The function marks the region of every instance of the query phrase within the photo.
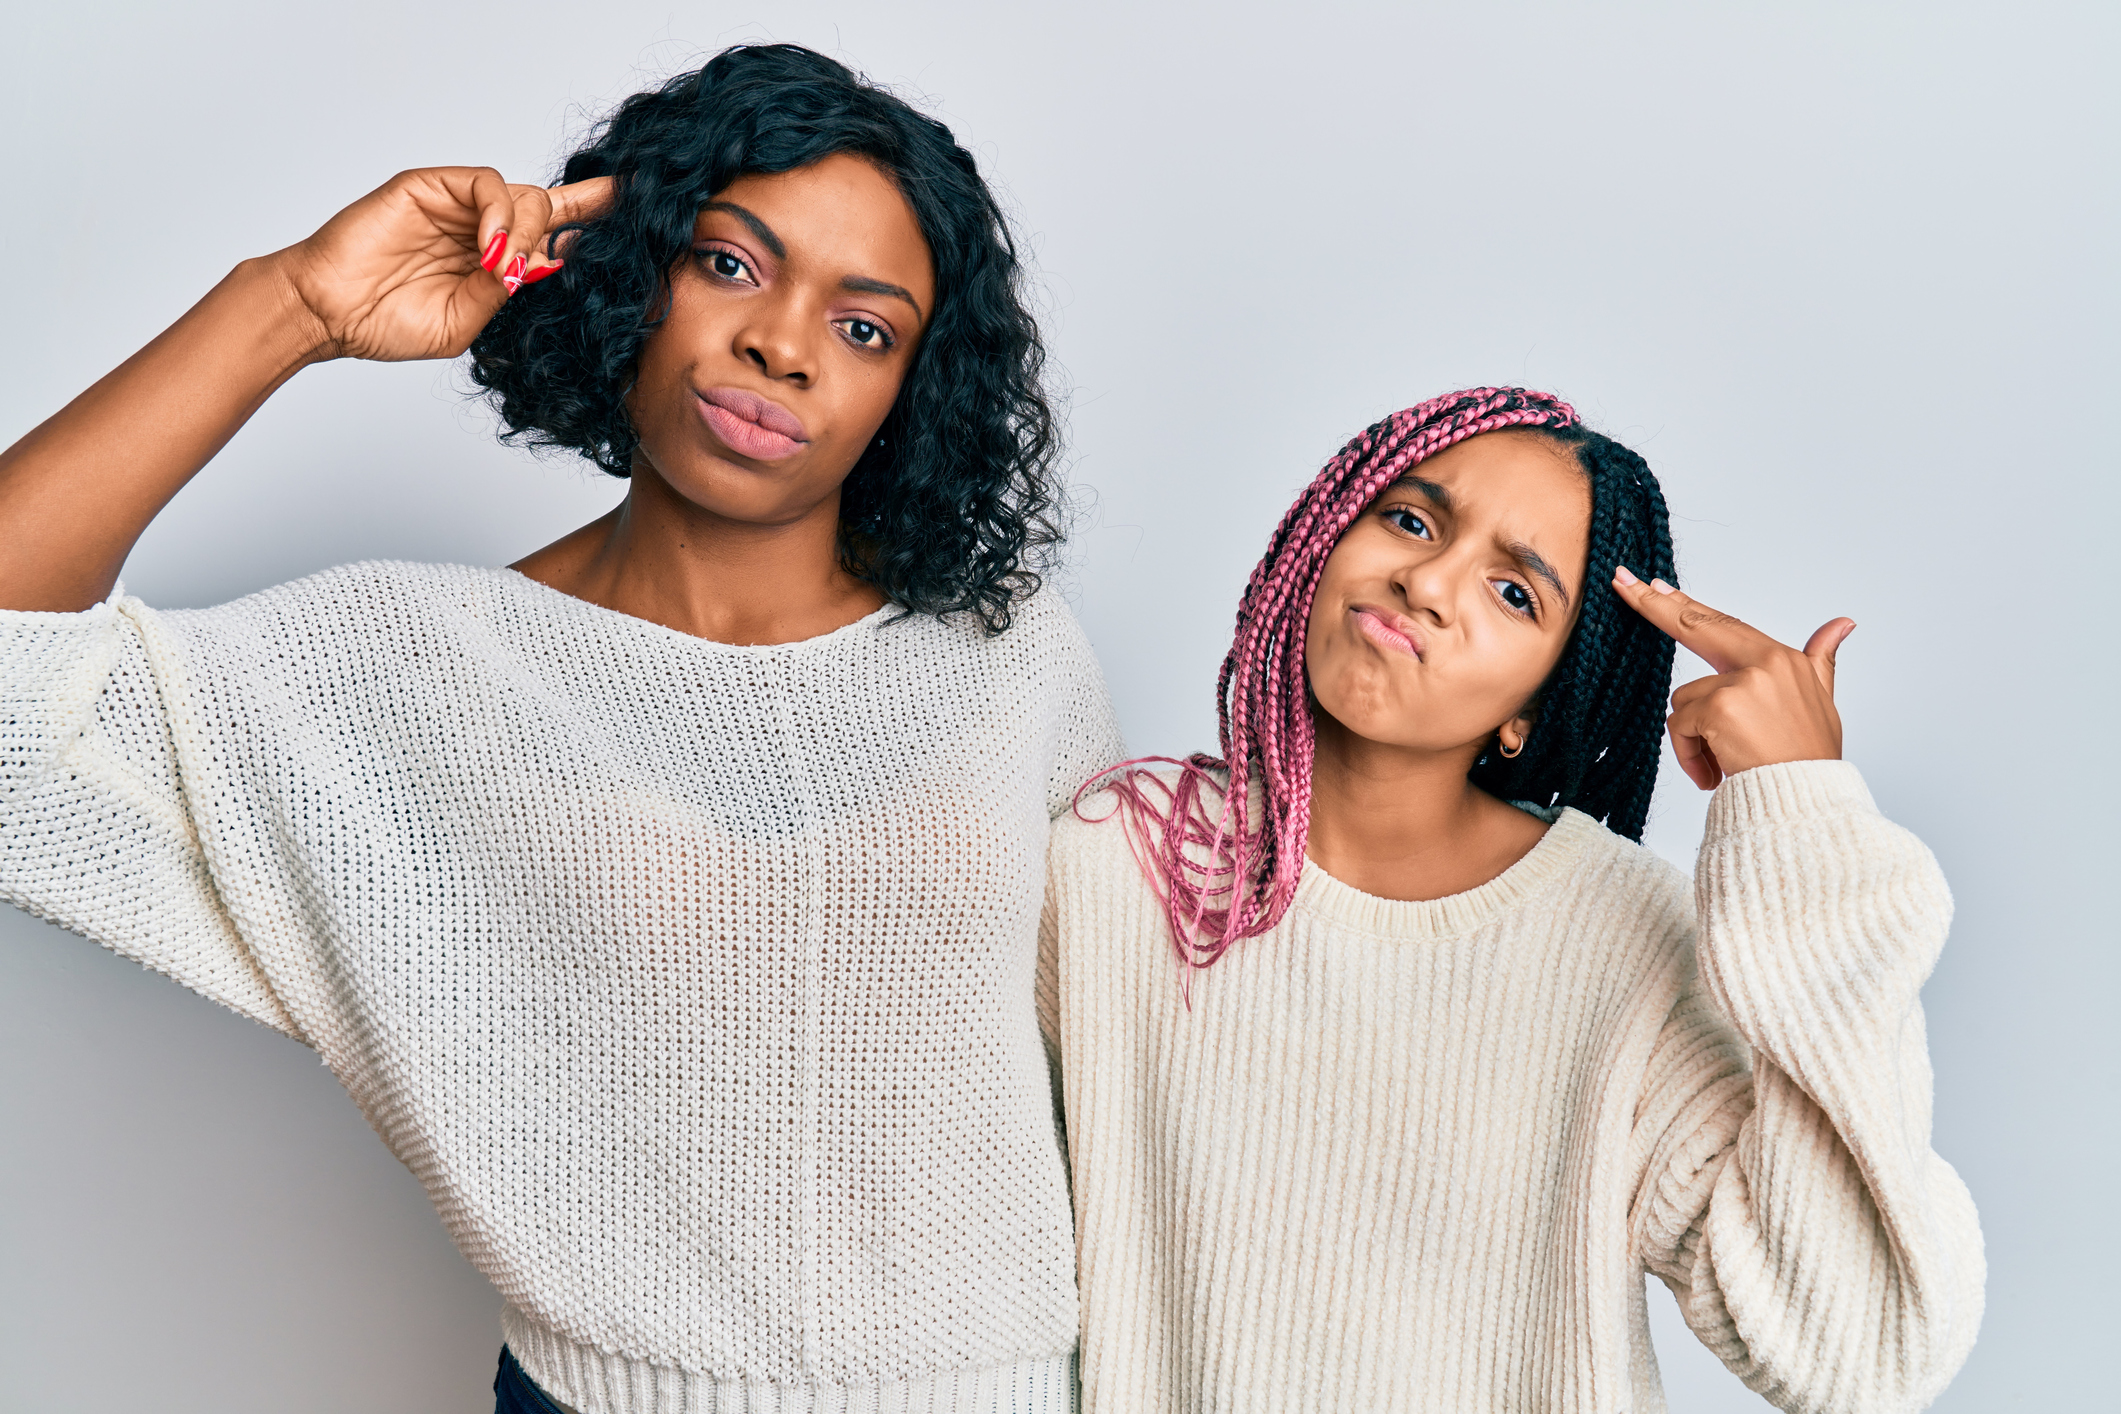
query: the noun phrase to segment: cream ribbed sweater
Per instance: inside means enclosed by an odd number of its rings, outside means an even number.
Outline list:
[[[1817,761],[1764,768],[1729,779],[1713,798],[1694,889],[1678,872],[1579,813],[1565,811],[1528,856],[1484,887],[1430,903],[1364,896],[1308,864],[1293,909],[1278,927],[1192,977],[1189,1012],[1160,916],[1117,823],[1059,825],[1051,854],[1041,1007],[1058,1021],[1080,1250],[1085,1410],[1098,1414],[1183,1410],[1645,1413],[1664,1408],[1646,1325],[1643,1271],[1666,1281],[1698,1336],[1753,1388],[1784,1409],[1854,1414],[1922,1408],[1959,1368],[1982,1309],[1982,1241],[1966,1188],[1929,1146],[1931,1081],[1917,993],[1945,937],[1951,900],[1928,850],[1879,814],[1852,766]]]
[[[538,1384],[583,1412],[1064,1410],[1077,1322],[1068,1195],[1033,996],[1039,895],[1049,819],[1089,771],[1123,755],[1096,665],[1073,619],[1051,594],[1034,597],[1003,636],[887,611],[802,644],[750,648],[713,644],[572,599],[505,570],[368,564],[335,571],[208,611],[160,614],[124,597],[82,614],[0,613],[0,894],[314,1046],[429,1193],[459,1246],[505,1295],[505,1338]]]

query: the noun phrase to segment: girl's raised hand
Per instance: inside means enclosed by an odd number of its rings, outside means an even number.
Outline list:
[[[316,358],[348,357],[387,361],[453,357],[461,353],[514,292],[560,268],[543,247],[550,227],[593,217],[609,206],[614,185],[608,177],[552,188],[509,184],[492,168],[450,167],[407,171],[344,210],[308,239],[271,257],[302,307],[315,320]]]
[[[1737,619],[1707,607],[1660,580],[1644,583],[1624,566],[1616,570],[1612,587],[1631,608],[1716,669],[1716,675],[1689,682],[1673,692],[1668,727],[1679,765],[1702,790],[1714,789],[1726,775],[1780,762],[1841,758],[1841,726],[1834,700],[1835,659],[1839,646],[1856,626],[1851,618],[1836,618],[1815,631],[1802,652],[1789,647]]]

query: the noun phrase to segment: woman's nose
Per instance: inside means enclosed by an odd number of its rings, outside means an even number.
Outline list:
[[[814,380],[816,351],[811,342],[802,336],[802,321],[793,310],[760,311],[763,317],[745,327],[739,338],[739,354],[769,378],[806,386]]]

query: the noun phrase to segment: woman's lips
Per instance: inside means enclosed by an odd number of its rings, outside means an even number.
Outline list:
[[[1388,618],[1375,609],[1357,608],[1354,612],[1360,629],[1372,642],[1388,651],[1406,654],[1420,661],[1423,657],[1419,641],[1414,635],[1410,624],[1398,615]]]
[[[733,451],[751,460],[772,461],[791,456],[807,443],[802,421],[780,406],[756,394],[737,388],[715,387],[698,394],[701,415],[718,438]]]

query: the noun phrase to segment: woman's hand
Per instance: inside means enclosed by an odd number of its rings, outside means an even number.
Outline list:
[[[543,246],[552,226],[594,217],[610,205],[614,183],[602,178],[553,189],[508,185],[491,169],[443,168],[404,173],[347,209],[300,245],[242,264],[149,345],[0,454],[0,608],[76,612],[106,597],[130,549],[149,522],[278,387],[307,364],[336,357],[402,360],[460,355],[517,288],[559,267]]]
[[[450,167],[406,171],[341,212],[309,238],[269,258],[314,323],[314,359],[345,357],[391,361],[459,356],[516,289],[560,268],[543,247],[550,227],[599,215],[611,201],[613,183],[608,177],[552,188],[509,184],[491,168]]]
[[[1716,669],[1716,675],[1689,682],[1673,692],[1668,727],[1679,765],[1702,790],[1714,789],[1726,776],[1764,765],[1803,760],[1837,760],[1841,752],[1841,725],[1834,699],[1835,658],[1840,645],[1856,626],[1852,619],[1838,617],[1816,630],[1801,653],[1734,618],[1703,605],[1659,579],[1645,584],[1624,566],[1616,571],[1612,587],[1632,608]]]

